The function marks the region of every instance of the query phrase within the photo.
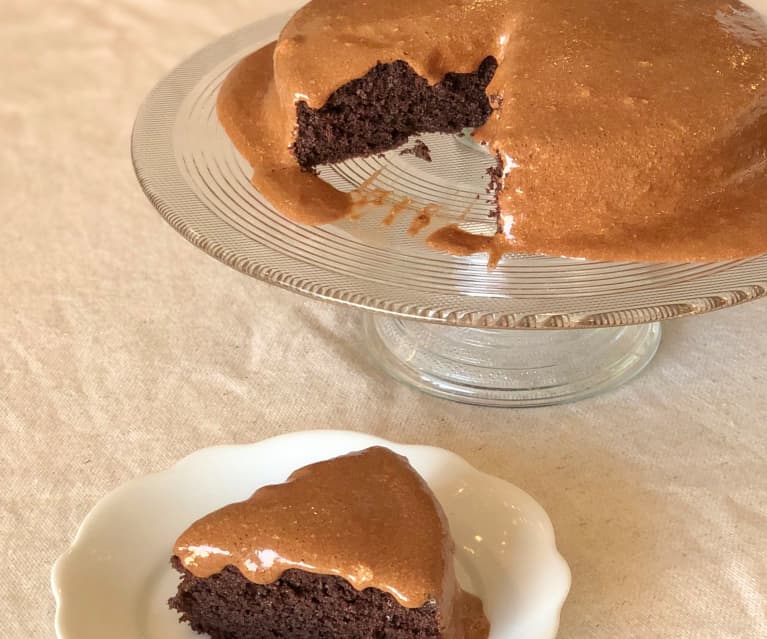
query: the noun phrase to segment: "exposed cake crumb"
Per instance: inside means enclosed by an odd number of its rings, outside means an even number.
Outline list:
[[[406,148],[400,151],[400,155],[413,155],[418,158],[428,162],[432,161],[430,150],[428,146],[420,139],[417,139],[413,147]]]

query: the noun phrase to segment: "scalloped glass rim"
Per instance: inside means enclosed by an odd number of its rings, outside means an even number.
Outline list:
[[[359,233],[351,222],[312,228],[292,223],[278,214],[248,181],[247,168],[217,122],[212,106],[222,77],[237,60],[275,37],[290,14],[283,13],[247,26],[212,43],[183,62],[154,88],[137,114],[132,139],[132,156],[137,177],[148,198],[168,223],[193,244],[226,265],[256,278],[308,296],[413,319],[483,328],[588,328],[637,324],[699,314],[747,302],[767,295],[767,254],[743,260],[704,264],[645,264],[594,262],[537,256],[507,256],[494,271],[487,272],[484,256],[454,257],[427,248],[421,237],[410,238],[402,230],[392,239],[393,230],[378,225],[378,232]],[[351,189],[382,162],[369,158],[342,164],[329,181],[347,180]],[[390,167],[405,160],[384,160]],[[448,197],[461,198],[459,190]]]

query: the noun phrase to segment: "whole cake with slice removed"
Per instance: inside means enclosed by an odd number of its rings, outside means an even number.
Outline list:
[[[392,149],[414,134],[428,132],[454,133],[467,126],[497,161],[486,184],[497,216],[497,237],[472,236],[456,226],[427,225],[431,246],[459,254],[488,252],[493,262],[505,251],[625,261],[708,261],[746,257],[767,252],[767,25],[763,15],[738,0],[344,0],[311,0],[289,20],[278,39],[243,59],[228,75],[218,96],[218,116],[235,145],[253,168],[253,184],[280,213],[300,223],[319,224],[357,215],[366,190],[340,193],[315,175],[317,166]],[[407,191],[380,193],[394,186],[388,177],[370,200],[397,207],[407,200]]]
[[[171,564],[182,574],[177,594],[168,602],[193,629],[217,639],[486,639],[490,630],[479,600],[461,589],[456,580],[453,563],[453,544],[445,516],[432,491],[404,458],[383,447],[376,447],[303,467],[292,474],[285,483],[260,488],[248,500],[223,507],[192,524],[176,541]]]

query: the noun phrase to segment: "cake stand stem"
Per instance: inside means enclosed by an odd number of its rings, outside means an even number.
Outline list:
[[[657,351],[662,336],[659,323],[613,328],[557,330],[514,330],[463,328],[405,320],[381,314],[366,314],[365,328],[368,345],[378,363],[392,376],[424,392],[443,398],[470,404],[501,407],[524,407],[553,405],[579,400],[614,388],[632,379],[646,367]]]

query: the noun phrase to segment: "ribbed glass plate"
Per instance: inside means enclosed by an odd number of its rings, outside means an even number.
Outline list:
[[[491,233],[494,226],[485,190],[490,157],[466,138],[436,135],[421,136],[434,157],[432,163],[398,151],[322,169],[321,176],[338,188],[347,191],[364,184],[367,189],[382,189],[392,193],[382,206],[369,206],[358,219],[320,227],[300,226],[281,216],[250,183],[250,170],[230,142],[216,118],[215,103],[218,90],[229,69],[244,56],[275,38],[288,16],[280,15],[245,28],[208,46],[175,69],[151,93],[137,116],[132,143],[134,167],[144,191],[166,220],[187,239],[227,265],[255,277],[307,295],[410,318],[475,327],[520,328],[561,328],[629,325],[701,313],[745,302],[767,294],[767,254],[745,260],[706,264],[649,264],[596,262],[535,256],[506,256],[494,270],[488,272],[486,256],[454,257],[428,248],[424,238],[439,226],[455,222],[475,231]],[[438,204],[440,213],[415,236],[407,232],[415,216],[428,204]],[[393,203],[408,197],[412,204],[387,225],[384,220]]]

